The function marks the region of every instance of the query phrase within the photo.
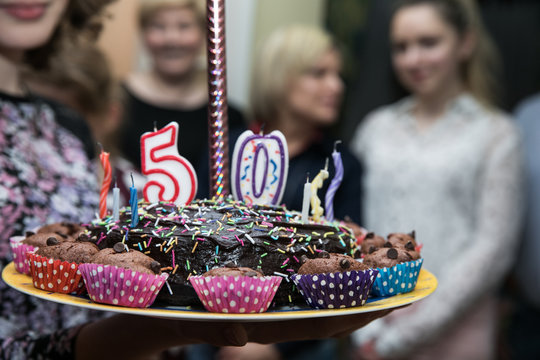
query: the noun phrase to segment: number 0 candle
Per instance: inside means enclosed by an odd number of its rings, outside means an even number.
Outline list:
[[[231,173],[232,191],[234,198],[247,204],[276,205],[280,203],[283,194],[288,173],[288,152],[287,143],[283,134],[278,131],[274,131],[267,135],[255,135],[252,131],[248,130],[241,134],[237,141],[233,152]]]
[[[102,147],[100,155],[100,161],[103,168],[104,173],[103,180],[100,193],[99,210],[100,218],[106,217],[107,213],[107,197],[110,186],[112,179],[112,172],[110,163],[109,159],[110,153],[104,152]]]

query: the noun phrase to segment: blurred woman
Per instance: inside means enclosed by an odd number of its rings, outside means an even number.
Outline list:
[[[352,144],[355,152],[363,162],[365,173],[363,180],[365,227],[383,235],[393,232],[416,230],[417,238],[423,245],[424,267],[436,275],[440,284],[437,291],[424,301],[360,333],[363,358],[370,358],[368,349],[372,349],[371,358],[492,359],[495,351],[496,305],[494,293],[514,259],[522,217],[523,181],[520,137],[514,123],[494,105],[494,63],[497,58],[491,41],[483,27],[474,0],[399,0],[391,17],[390,34],[393,66],[399,81],[410,93],[410,97],[372,112],[358,129]]]
[[[124,156],[139,168],[141,164],[140,149],[140,136],[145,132],[154,130],[154,124],[159,130],[173,120],[179,123],[179,153],[190,161],[199,176],[198,198],[208,196],[208,118],[207,114],[208,94],[205,51],[206,38],[205,1],[201,0],[141,0],[138,19],[142,42],[149,56],[150,70],[130,74],[125,81],[124,88],[126,95],[125,127],[121,140],[121,150]],[[242,114],[233,107],[229,106],[228,116],[230,132],[234,134],[236,128],[245,128]]]

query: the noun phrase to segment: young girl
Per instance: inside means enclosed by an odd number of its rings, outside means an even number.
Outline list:
[[[523,194],[522,155],[518,131],[509,118],[494,106],[492,68],[495,57],[491,42],[484,30],[474,2],[467,0],[404,0],[397,2],[391,21],[390,35],[394,70],[401,84],[410,91],[410,96],[394,104],[374,111],[360,126],[353,141],[353,149],[366,166],[363,181],[365,228],[385,236],[391,232],[416,232],[418,241],[423,243],[424,267],[438,276],[439,286],[433,296],[387,321],[374,332],[361,331],[363,341],[369,340],[369,346],[363,348],[364,357],[371,347],[378,357],[391,357],[453,359],[488,359],[493,357],[495,348],[495,291],[513,260],[519,239]]]

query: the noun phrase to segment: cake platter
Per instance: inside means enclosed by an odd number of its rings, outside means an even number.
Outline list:
[[[211,313],[203,309],[193,309],[189,307],[171,306],[162,307],[154,306],[142,309],[100,304],[93,302],[86,296],[81,296],[53,293],[37,289],[32,284],[31,277],[17,272],[12,262],[2,271],[2,279],[10,286],[17,290],[32,296],[62,304],[76,306],[96,310],[153,317],[200,321],[234,321],[239,322],[258,321],[276,321],[348,315],[390,309],[410,304],[419,301],[434,292],[437,286],[437,280],[435,276],[425,269],[421,270],[415,289],[411,292],[384,298],[370,298],[364,306],[341,309],[315,310],[307,307],[282,307],[272,309],[264,313],[248,314]]]

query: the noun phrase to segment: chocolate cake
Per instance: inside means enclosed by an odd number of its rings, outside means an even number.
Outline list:
[[[359,257],[360,253],[352,233],[337,222],[327,223],[303,223],[299,213],[288,211],[282,207],[257,206],[249,207],[242,203],[229,200],[222,202],[199,200],[181,208],[169,203],[139,204],[139,222],[134,228],[130,228],[131,212],[129,208],[121,209],[119,222],[114,222],[111,217],[88,224],[88,236],[101,248],[111,248],[118,242],[123,242],[129,247],[140,251],[162,264],[162,270],[170,274],[167,284],[158,295],[158,301],[176,305],[192,305],[200,303],[188,279],[191,275],[201,275],[214,268],[223,267],[227,264],[259,270],[265,275],[278,275],[284,278],[275,298],[275,305],[305,303],[288,276],[297,272],[301,265],[300,258],[304,255],[309,258],[316,258],[318,253],[324,251]]]
[[[341,254],[331,254],[324,252],[320,254],[319,258],[311,259],[303,259],[303,265],[299,268],[298,274],[313,274],[332,273],[356,270],[354,271],[360,271],[369,269],[369,267],[349,256]]]

